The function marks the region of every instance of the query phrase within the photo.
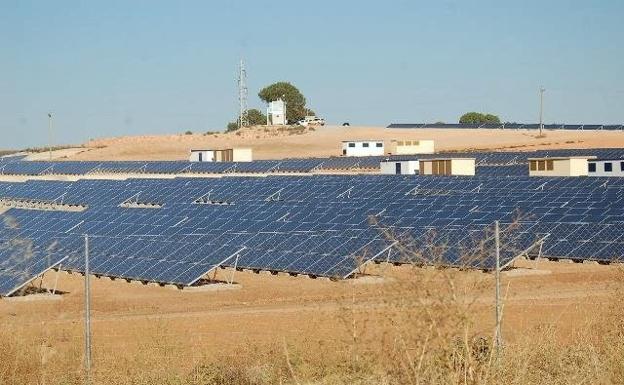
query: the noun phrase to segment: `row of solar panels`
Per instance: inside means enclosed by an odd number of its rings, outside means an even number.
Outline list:
[[[392,123],[386,127],[389,128],[412,129],[421,129],[425,128],[436,129],[539,129],[541,124],[535,123],[530,124],[516,123],[429,123]],[[543,124],[544,129],[555,130],[624,130],[624,125],[620,124]]]
[[[613,261],[624,257],[624,181],[604,178],[535,178],[521,177],[505,179],[483,177],[317,176],[308,177],[272,176],[265,178],[249,177],[106,180],[81,180],[76,182],[32,181],[21,183],[0,183],[0,198],[7,200],[30,200],[33,204],[51,202],[85,206],[86,210],[77,212],[12,209],[7,212],[0,234],[0,294],[6,295],[41,271],[42,267],[61,263],[63,269],[82,271],[84,253],[81,234],[92,236],[93,273],[102,275],[153,282],[190,285],[217,266],[225,266],[339,278],[351,276],[365,262],[372,260],[402,263],[441,263],[447,265],[492,269],[492,222],[503,221],[503,262],[508,263],[517,255],[543,241],[542,250],[545,256]],[[124,206],[123,202],[134,202],[136,206]]]
[[[586,155],[595,156],[601,159],[624,159],[624,149],[567,149],[563,150],[542,150],[527,152],[462,152],[421,155],[353,157],[295,159],[277,160],[262,160],[250,162],[216,162],[156,161],[111,161],[107,162],[85,161],[64,161],[56,162],[11,160],[13,158],[1,158],[0,163],[0,174],[9,175],[81,175],[115,173],[146,174],[211,174],[268,173],[309,173],[315,171],[350,170],[377,170],[382,160],[403,160],[424,159],[436,157],[476,157],[477,166],[526,164],[529,157],[544,157]],[[516,169],[508,169],[512,173],[506,175],[517,175]]]

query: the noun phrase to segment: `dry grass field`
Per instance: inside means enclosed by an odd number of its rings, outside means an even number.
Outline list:
[[[539,138],[536,130],[479,130],[425,129],[411,130],[376,127],[329,127],[318,127],[313,130],[287,129],[255,127],[232,133],[139,136],[92,140],[77,151],[58,151],[58,158],[74,160],[187,160],[190,148],[212,148],[251,147],[254,152],[254,159],[277,159],[291,157],[324,157],[341,155],[340,142],[344,140],[363,139],[434,139],[438,150],[467,150],[471,149],[494,150],[512,150],[516,151],[555,148],[577,148],[624,147],[624,132],[578,131],[546,131],[546,136]],[[45,160],[46,153],[36,154]]]
[[[409,266],[373,265],[367,269],[370,276],[349,281],[334,282],[329,280],[236,272],[234,288],[181,291],[171,288],[92,278],[92,291],[94,382],[98,384],[400,384],[486,384],[621,383],[624,379],[624,327],[621,293],[624,276],[620,267],[543,261],[518,261],[515,268],[503,274],[504,313],[503,334],[505,347],[497,366],[491,348],[494,325],[494,277],[489,273],[417,268]],[[57,289],[67,292],[58,299],[39,299],[35,296],[1,301],[0,384],[73,384],[82,381],[83,315],[83,276],[61,273]],[[50,272],[44,279],[45,286],[52,287],[57,273]],[[227,279],[231,271],[219,269],[216,279]]]

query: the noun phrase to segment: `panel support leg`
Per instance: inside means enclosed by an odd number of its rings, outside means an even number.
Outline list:
[[[234,265],[234,267],[232,270],[228,284],[233,284],[234,276],[234,275],[236,271],[239,259],[239,254],[237,254],[236,257]]]
[[[57,286],[61,269],[61,264],[58,265],[60,266],[58,266],[55,278],[55,282],[53,287],[52,294],[54,295],[56,294]]]

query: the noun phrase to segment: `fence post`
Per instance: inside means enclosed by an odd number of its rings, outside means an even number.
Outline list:
[[[89,240],[88,235],[84,234],[85,261],[85,269],[84,273],[85,281],[84,283],[85,287],[85,304],[84,302],[85,310],[85,324],[84,329],[85,337],[85,362],[86,384],[91,384],[91,330],[90,307],[90,286],[89,251]]]
[[[501,324],[501,309],[500,286],[500,234],[499,223],[498,219],[495,223],[495,251],[496,265],[495,278],[496,282],[495,287],[495,302],[496,300],[495,309],[496,321],[495,338],[496,360],[498,365],[502,343]]]

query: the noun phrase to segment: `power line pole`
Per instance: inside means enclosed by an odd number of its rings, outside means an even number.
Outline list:
[[[543,126],[543,94],[545,90],[545,88],[541,86],[540,87],[539,91],[540,93],[540,104],[539,123],[539,135],[542,136]]]
[[[49,123],[48,127],[49,145],[49,159],[51,162],[52,158],[52,114],[50,111],[48,114],[48,119]]]
[[[85,331],[84,329],[85,337],[85,364],[86,384],[91,384],[91,330],[90,307],[90,282],[89,277],[90,273],[89,262],[89,240],[88,235],[84,234],[85,261],[85,311]]]
[[[496,303],[495,308],[496,321],[495,338],[496,359],[498,364],[500,355],[500,351],[502,344],[501,321],[501,309],[500,286],[500,236],[499,223],[498,219],[495,223],[495,249],[496,265],[495,278],[496,282],[495,286],[495,299]]]
[[[248,91],[247,87],[246,70],[244,65],[244,61],[241,59],[239,63],[238,76],[238,88],[239,108],[239,112],[238,127],[240,128],[248,125],[247,116],[247,111],[248,107],[247,102]]]

